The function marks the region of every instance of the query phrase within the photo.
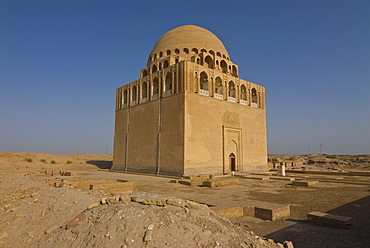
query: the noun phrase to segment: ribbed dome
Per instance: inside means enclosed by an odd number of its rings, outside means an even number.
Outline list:
[[[208,51],[213,50],[215,54],[218,52],[222,55],[224,55],[229,58],[228,52],[221,41],[211,32],[205,29],[198,26],[192,25],[184,25],[171,30],[164,34],[158,41],[151,52],[150,57],[156,55],[158,56],[161,52],[165,53],[167,50],[171,50],[172,52],[176,49],[183,50],[181,49],[187,48],[190,52],[194,48],[199,50],[204,49]]]

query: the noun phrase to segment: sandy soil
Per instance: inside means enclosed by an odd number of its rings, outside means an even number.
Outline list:
[[[106,171],[111,165],[112,155],[83,154],[57,155],[42,153],[0,153],[0,247],[18,247],[23,246],[38,247],[60,247],[64,246],[79,247],[217,247],[273,247],[277,245],[265,240],[269,238],[281,243],[287,240],[292,240],[295,247],[370,247],[370,177],[346,177],[347,184],[333,181],[323,182],[309,188],[291,187],[287,180],[267,180],[239,179],[239,184],[213,189],[202,187],[192,187],[181,184],[169,183],[171,179],[166,177],[117,173]],[[133,193],[138,194],[142,192],[167,198],[172,197],[207,204],[209,208],[204,205],[200,210],[189,209],[183,207],[144,205],[133,202],[121,202],[110,205],[100,205],[93,209],[87,210],[87,206],[98,202],[104,195],[98,191],[77,189],[66,187],[54,188],[45,183],[45,179],[56,178],[40,173],[45,170],[67,170],[77,172],[77,176],[69,178],[90,178],[121,179],[137,183]],[[249,217],[239,217],[231,220],[232,223],[212,211],[220,209],[246,205],[254,200],[291,205],[291,217],[283,220],[275,221],[266,221]],[[307,212],[318,211],[352,217],[354,222],[349,229],[311,224],[306,219]],[[75,219],[82,212],[87,219],[74,228],[65,229],[68,222]],[[150,225],[154,225],[153,239],[145,241],[145,236]],[[291,175],[315,180],[321,175]],[[338,176],[321,176],[322,179],[334,179]],[[241,228],[231,223],[241,224]],[[122,222],[123,214],[126,218]]]

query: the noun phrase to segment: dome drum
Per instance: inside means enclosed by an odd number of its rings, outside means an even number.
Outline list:
[[[197,54],[193,53],[186,54],[172,55],[159,58],[148,63],[146,68],[141,69],[140,77],[144,77],[149,74],[154,73],[160,70],[164,69],[177,63],[180,61],[186,60],[211,69],[222,71],[223,73],[230,74],[233,76],[238,77],[238,66],[230,61],[221,57],[218,58],[216,54],[211,50],[210,52],[204,51]]]

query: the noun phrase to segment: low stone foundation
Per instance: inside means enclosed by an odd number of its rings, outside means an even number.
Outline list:
[[[306,181],[294,180],[292,183],[293,186],[303,186],[307,187],[315,185],[319,183],[319,181]]]
[[[215,179],[213,180],[203,181],[202,184],[203,186],[213,188],[225,186],[234,185],[238,185],[238,179],[234,178],[223,178],[219,179]]]
[[[285,218],[290,216],[290,205],[284,205],[272,203],[255,201],[257,202],[253,202],[248,206],[243,206],[230,208],[226,209],[216,210],[214,211],[220,214],[227,218],[231,218],[244,216],[260,218],[260,219],[273,221]]]
[[[334,226],[345,227],[349,228],[349,227],[351,224],[351,217],[349,217],[334,215],[326,213],[318,212],[311,212],[307,214],[307,218],[312,222],[314,222],[320,224]]]

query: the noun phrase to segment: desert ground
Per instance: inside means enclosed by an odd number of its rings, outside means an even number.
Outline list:
[[[278,176],[276,170],[250,174],[237,172],[233,178],[238,178],[238,184],[212,188],[191,184],[188,178],[182,178],[113,172],[109,170],[112,163],[112,154],[80,154],[56,155],[45,153],[18,153],[0,152],[0,247],[210,247],[294,247],[356,247],[370,247],[370,178],[369,173],[370,155],[351,156],[347,155],[269,155],[269,161],[302,161],[304,165],[297,168],[288,168],[285,177]],[[250,205],[254,202],[277,204],[290,207],[290,216],[274,221],[245,216],[223,217],[216,211]],[[75,187],[77,182],[93,182],[115,180],[134,184],[133,191],[128,193],[103,191],[98,189]],[[307,214],[314,211],[353,218],[350,226],[318,224],[308,221]],[[320,182],[310,187],[296,186],[292,185],[292,178],[296,180]]]

